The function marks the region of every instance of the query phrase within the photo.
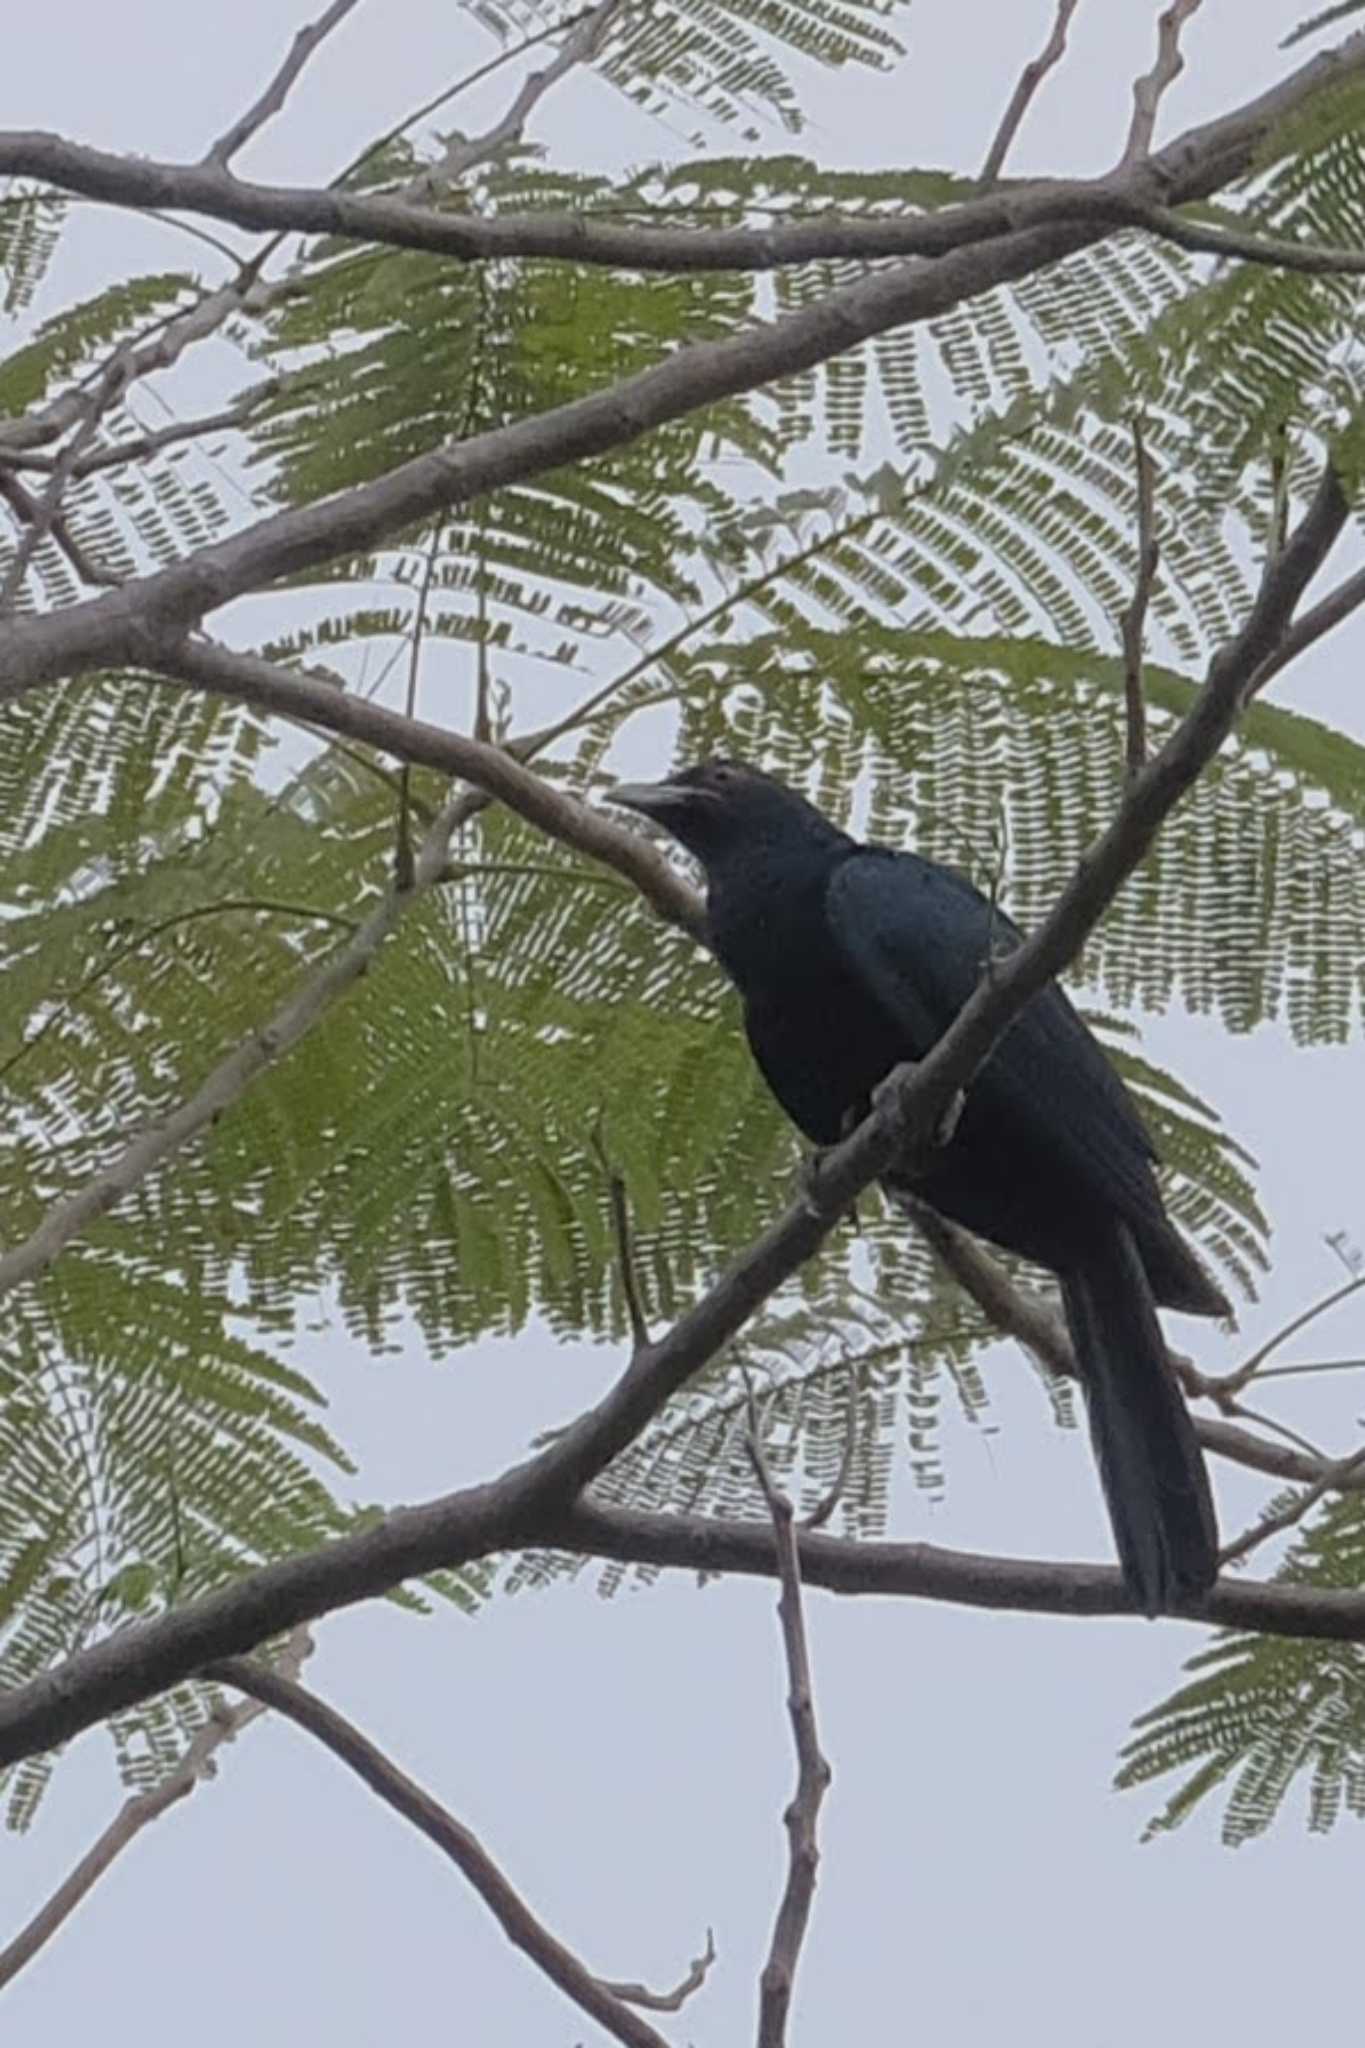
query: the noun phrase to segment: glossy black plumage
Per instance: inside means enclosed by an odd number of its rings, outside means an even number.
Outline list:
[[[1216,1573],[1217,1534],[1202,1458],[1154,1314],[1156,1302],[1202,1314],[1226,1314],[1225,1300],[1166,1217],[1152,1168],[1153,1147],[1124,1085],[1064,994],[1054,985],[1026,1006],[971,1086],[953,1139],[913,1191],[942,1214],[1057,1273],[1087,1393],[1092,1433],[1123,1569],[1134,1598],[1151,1614],[1204,1592]],[[975,988],[991,955],[1019,942],[1018,930],[960,875],[913,854],[859,844],[783,784],[739,763],[713,761],[656,785],[621,786],[613,798],[656,819],[702,862],[708,886],[708,921],[714,950],[742,994],[749,1043],[770,1087],[794,1122],[817,1144],[834,1143],[893,1065],[925,1055]]]

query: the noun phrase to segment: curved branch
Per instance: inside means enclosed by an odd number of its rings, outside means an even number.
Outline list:
[[[424,250],[467,261],[532,256],[641,270],[761,270],[819,259],[941,256],[980,241],[1065,223],[1090,240],[1130,221],[1132,207],[1204,199],[1250,169],[1262,145],[1282,119],[1316,93],[1365,67],[1365,32],[1357,32],[1311,59],[1251,102],[1179,137],[1155,155],[1134,157],[1104,179],[1045,181],[970,200],[928,215],[874,220],[839,215],[765,228],[652,227],[608,222],[577,215],[459,217],[396,197],[368,196],[328,189],[275,187],[239,180],[212,164],[177,164],[97,150],[46,132],[0,132],[0,173],[39,178],[59,190],[133,208],[159,208],[201,214],[251,230],[316,234]]]
[[[668,2048],[665,2038],[607,1983],[593,1974],[538,1920],[470,1829],[463,1825],[342,1715],[289,1677],[249,1659],[231,1659],[215,1664],[204,1675],[245,1693],[313,1735],[399,1815],[423,1833],[463,1874],[491,1911],[505,1934],[558,1988],[626,2048]]]

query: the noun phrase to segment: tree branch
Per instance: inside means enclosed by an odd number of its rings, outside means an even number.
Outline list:
[[[254,105],[210,147],[203,160],[204,165],[226,172],[231,160],[271,117],[284,108],[289,91],[314,51],[357,4],[357,0],[334,0],[317,21],[298,30],[279,70]]]
[[[114,397],[122,397],[132,385],[156,371],[172,367],[190,346],[214,334],[234,314],[244,309],[255,281],[255,269],[247,264],[235,280],[204,296],[196,305],[162,323],[150,339],[121,342],[98,375],[115,386]],[[13,466],[20,454],[52,443],[87,414],[91,401],[88,387],[78,383],[44,406],[15,419],[0,421],[0,462]],[[68,469],[72,477],[88,474],[98,459],[67,448],[50,463],[51,470]]]
[[[103,566],[88,555],[55,505],[45,508],[27,489],[19,479],[0,465],[0,495],[10,506],[20,524],[32,532],[32,544],[27,555],[30,560],[45,536],[50,535],[82,582],[94,586],[117,587],[123,579],[116,572]],[[27,564],[17,565],[20,579]]]
[[[462,1873],[496,1918],[504,1933],[560,1990],[626,2048],[669,2048],[663,2036],[603,1980],[593,1975],[533,1913],[474,1835],[337,1711],[287,1677],[256,1661],[239,1658],[215,1662],[203,1675],[245,1693],[313,1735],[399,1815],[423,1833]]]
[[[668,1991],[659,1992],[638,1981],[600,1980],[611,1993],[628,2003],[650,2011],[677,2012],[704,1983],[717,1957],[713,1931],[708,1927],[705,1949],[692,1960],[684,1977]]]
[[[264,1071],[299,1041],[342,993],[361,977],[413,899],[442,879],[449,838],[460,821],[459,799],[445,806],[422,845],[410,891],[392,887],[344,946],[307,977],[271,1018],[221,1060],[201,1084],[177,1109],[142,1128],[105,1167],[90,1178],[75,1194],[51,1208],[30,1236],[0,1255],[0,1296],[44,1268],[64,1247],[123,1199],[151,1170],[214,1122]]]
[[[1057,0],[1056,12],[1049,38],[1037,55],[1024,65],[978,178],[978,192],[988,193],[998,180],[1006,158],[1029,106],[1044,77],[1060,62],[1065,52],[1070,21],[1080,0]]]
[[[144,459],[171,445],[211,433],[243,427],[257,408],[277,392],[280,380],[272,378],[253,388],[228,407],[216,413],[170,424],[124,441],[116,441],[72,461],[68,474],[76,482],[90,475]],[[28,468],[51,472],[57,465],[57,458],[32,450],[11,453],[3,440],[4,428],[0,426],[0,465],[16,469]]]
[[[1365,602],[1365,568],[1344,580],[1331,592],[1294,622],[1277,650],[1263,661],[1248,681],[1244,695],[1244,702],[1259,694],[1278,673],[1311,645],[1342,623]]]
[[[1328,1465],[1314,1482],[1279,1511],[1252,1524],[1242,1535],[1225,1546],[1220,1553],[1220,1568],[1244,1558],[1274,1536],[1283,1533],[1301,1522],[1304,1517],[1330,1490],[1346,1490],[1345,1483],[1358,1477],[1365,1466],[1365,1448]]]
[[[998,1260],[978,1240],[898,1189],[896,1203],[909,1214],[943,1264],[1001,1334],[1016,1339],[1050,1371],[1062,1377],[1080,1379],[1065,1319],[1048,1299],[1015,1284]],[[1192,1420],[1201,1445],[1207,1451],[1272,1478],[1315,1486],[1327,1475],[1330,1489],[1365,1492],[1365,1472],[1342,1472],[1340,1461],[1327,1460],[1312,1452],[1271,1441],[1229,1420],[1195,1415]],[[1222,1403],[1232,1412],[1225,1380],[1199,1374],[1188,1360],[1172,1353],[1172,1362],[1188,1394]]]
[[[0,697],[91,666],[143,661],[150,620],[158,633],[189,627],[235,596],[383,542],[396,532],[499,487],[626,445],[661,423],[816,364],[878,333],[944,313],[970,296],[1030,274],[1096,241],[1139,206],[1204,197],[1247,168],[1260,141],[1285,114],[1322,86],[1365,69],[1365,33],[1357,33],[1242,109],[1189,133],[1158,154],[1086,190],[1090,217],[1079,223],[1073,187],[1044,187],[1025,195],[971,202],[922,224],[946,251],[933,263],[908,263],[876,272],[813,305],[723,340],[693,344],[615,387],[411,460],[373,482],[317,504],[277,513],[117,592],[42,618],[16,621],[0,636]],[[166,197],[155,165],[115,158],[102,160],[153,202]],[[963,247],[964,220],[984,227],[983,208],[1009,230]],[[0,171],[26,168],[24,138],[0,139]],[[252,187],[192,167],[172,177],[216,181],[238,198]],[[328,192],[319,226],[336,226],[331,209],[361,202]],[[404,219],[412,212],[397,202],[370,201]],[[444,230],[467,221],[441,215]]]
[[[149,1792],[132,1795],[58,1888],[0,1954],[0,1989],[9,1984],[51,1939],[119,1855],[140,1832],[216,1772],[218,1751],[265,1711],[263,1704],[252,1700],[231,1709],[222,1708],[196,1733],[179,1765]],[[281,1654],[281,1666],[294,1678],[314,1646],[306,1629],[299,1629]]]
[[[145,663],[162,676],[377,747],[412,765],[427,766],[471,784],[550,837],[623,875],[661,917],[700,938],[705,928],[702,898],[650,841],[555,788],[525,766],[513,750],[426,723],[255,655],[237,653],[213,641],[172,636],[154,640],[145,651]]]
[[[861,1541],[801,1530],[797,1536],[803,1584],[843,1595],[924,1599],[990,1611],[1032,1612],[1070,1617],[1137,1616],[1118,1569],[1113,1566],[999,1558],[927,1544]],[[580,1500],[554,1526],[549,1545],[575,1554],[698,1573],[772,1578],[777,1569],[772,1532],[768,1523],[649,1511]],[[1365,1592],[1225,1578],[1203,1599],[1166,1618],[1298,1639],[1365,1642]]]
[[[1121,163],[1126,167],[1150,155],[1157,112],[1161,98],[1184,68],[1184,58],[1179,44],[1185,22],[1199,9],[1202,0],[1172,0],[1159,18],[1158,52],[1151,71],[1139,77],[1133,87],[1134,108],[1128,137]]]
[[[788,1870],[760,1983],[758,2048],[784,2048],[795,1974],[813,1903],[819,1857],[817,1825],[820,1808],[832,1775],[819,1743],[801,1591],[800,1563],[791,1500],[775,1485],[760,1442],[756,1406],[750,1389],[747,1451],[770,1515],[780,1589],[778,1610],[788,1673],[788,1706],[797,1760],[797,1788],[784,1816],[789,1845]]]
[[[1143,673],[1144,632],[1147,613],[1161,555],[1155,529],[1155,467],[1144,438],[1139,418],[1132,421],[1135,461],[1138,520],[1138,567],[1132,599],[1119,618],[1124,665],[1126,747],[1125,766],[1129,779],[1141,770],[1147,755],[1147,728]]]
[[[1085,244],[1120,226],[1141,225],[1143,212],[1206,198],[1250,169],[1262,144],[1282,119],[1323,88],[1349,77],[1365,66],[1365,32],[1357,32],[1311,59],[1246,105],[1182,135],[1158,153],[1133,159],[1101,179],[1041,181],[918,216],[885,219],[833,216],[763,228],[644,227],[570,215],[470,217],[413,205],[403,197],[353,194],[330,188],[278,188],[236,179],[213,165],[170,163],[100,151],[42,132],[0,132],[0,173],[38,178],[56,188],[112,204],[201,214],[260,232],[318,234],[419,249],[468,261],[534,256],[641,270],[683,271],[761,269],[820,259],[945,256],[977,243],[1040,228],[1070,227]]]
[[[581,63],[589,62],[598,54],[613,16],[618,12],[622,0],[603,0],[575,23],[562,48],[543,70],[530,72],[503,117],[480,137],[451,139],[440,162],[427,168],[408,186],[409,195],[427,195],[454,182],[469,170],[495,156],[499,151],[520,140],[527,121],[539,102],[560,79]]]

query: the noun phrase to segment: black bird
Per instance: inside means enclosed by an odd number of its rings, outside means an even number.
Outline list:
[[[1155,1304],[1213,1317],[1229,1313],[1227,1302],[1167,1217],[1153,1172],[1154,1149],[1127,1089],[1064,994],[1054,983],[1024,1007],[970,1087],[954,1134],[923,1177],[901,1183],[946,1217],[1057,1274],[1087,1399],[1092,1437],[1124,1576],[1135,1602],[1151,1616],[1205,1593],[1217,1574],[1217,1528],[1203,1458],[1165,1349]],[[897,1063],[924,1057],[977,986],[991,954],[1020,943],[1020,931],[958,873],[914,854],[857,842],[779,780],[741,762],[711,760],[655,784],[617,785],[610,798],[658,823],[695,856],[705,870],[710,943],[742,996],[749,1045],[769,1085],[788,1115],[817,1146],[832,1144],[868,1109],[873,1090]]]

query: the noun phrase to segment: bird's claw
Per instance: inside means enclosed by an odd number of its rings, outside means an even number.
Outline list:
[[[965,1092],[958,1089],[927,1138],[927,1147],[914,1118],[906,1116],[902,1093],[903,1085],[910,1078],[915,1062],[904,1062],[881,1082],[872,1092],[872,1107],[880,1116],[892,1123],[912,1154],[920,1149],[934,1150],[947,1146],[955,1135],[965,1101]]]

